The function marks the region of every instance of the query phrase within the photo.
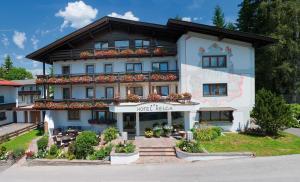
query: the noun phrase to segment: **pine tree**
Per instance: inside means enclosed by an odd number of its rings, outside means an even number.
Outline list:
[[[5,58],[4,63],[2,66],[5,72],[9,72],[13,67],[13,63],[9,55],[8,54]]]
[[[212,19],[213,23],[216,27],[223,28],[225,27],[225,21],[224,14],[220,6],[218,4],[215,8],[214,15]]]

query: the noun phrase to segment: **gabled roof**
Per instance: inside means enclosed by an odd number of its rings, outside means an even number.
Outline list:
[[[15,82],[4,80],[0,80],[0,86],[15,86],[16,87],[21,86],[23,85]]]
[[[126,25],[135,29],[145,28],[154,31],[165,33],[165,34],[174,36],[178,39],[182,35],[189,31],[194,32],[217,36],[221,39],[226,38],[252,43],[252,44],[257,47],[277,42],[275,41],[277,40],[264,36],[237,31],[227,30],[229,29],[218,28],[214,26],[210,26],[202,24],[195,23],[172,19],[169,19],[166,25],[163,25],[151,23],[136,21],[121,19],[106,16],[92,23],[69,34],[33,52],[26,56],[26,58],[44,62],[47,57],[48,53],[65,45],[68,45],[69,42],[80,38],[84,35],[89,34],[93,31],[104,28],[110,28],[112,24],[122,25]]]

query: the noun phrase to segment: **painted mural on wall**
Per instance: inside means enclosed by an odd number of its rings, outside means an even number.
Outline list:
[[[228,96],[216,97],[203,97],[203,88],[195,87],[193,86],[195,85],[199,85],[199,81],[203,80],[203,76],[205,76],[206,75],[189,74],[189,75],[193,75],[193,79],[189,78],[190,85],[192,85],[191,92],[193,96],[193,98],[197,100],[201,103],[207,104],[213,107],[214,106],[219,106],[232,101],[242,96],[243,91],[244,77],[243,77],[238,74],[226,74],[226,78],[221,80],[227,80],[228,90],[227,89]],[[234,65],[231,59],[233,55],[231,47],[228,46],[224,47],[219,46],[216,42],[209,47],[206,49],[207,48],[200,47],[198,51],[199,59],[199,66],[203,67],[202,66],[202,56],[209,55],[226,55],[227,59],[227,68],[220,70],[219,75],[220,77],[224,77],[224,74],[222,74],[222,70],[230,73],[234,73]],[[214,69],[220,69],[218,68],[211,68]],[[215,73],[216,76],[219,73]],[[194,75],[196,75],[196,78],[194,78]]]

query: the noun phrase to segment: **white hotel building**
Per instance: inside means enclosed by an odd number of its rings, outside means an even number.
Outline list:
[[[44,86],[46,99],[36,100],[34,108],[45,111],[44,123],[50,133],[55,128],[68,128],[72,127],[100,131],[111,125],[115,126],[121,131],[125,131],[133,135],[143,135],[145,128],[151,128],[154,123],[169,123],[180,129],[187,130],[191,129],[196,122],[220,126],[226,130],[232,131],[241,130],[249,123],[250,115],[255,99],[255,48],[268,45],[274,42],[272,38],[241,32],[228,30],[200,24],[169,19],[166,25],[161,25],[120,19],[108,17],[104,17],[28,55],[27,58],[42,62],[44,66],[44,75],[38,75],[36,83]],[[45,75],[45,64],[53,65],[54,75]],[[50,98],[48,91],[51,87],[54,91],[54,98]],[[177,98],[183,93],[191,93],[191,100],[187,94],[185,98]]]

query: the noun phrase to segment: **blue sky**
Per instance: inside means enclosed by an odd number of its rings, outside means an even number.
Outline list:
[[[0,17],[1,21],[0,28],[0,64],[2,64],[4,56],[8,54],[12,57],[15,66],[19,66],[24,67],[29,70],[34,74],[41,73],[42,67],[42,63],[27,60],[24,56],[79,28],[95,20],[107,15],[130,19],[138,21],[142,21],[165,24],[168,18],[174,17],[178,15],[188,21],[192,21],[205,24],[211,24],[211,19],[215,5],[220,5],[223,9],[226,21],[235,21],[241,0],[96,0],[86,0],[78,1],[74,0],[70,1],[64,0],[44,0],[40,1],[34,0],[28,0],[24,1],[18,0],[6,0],[0,7]]]

